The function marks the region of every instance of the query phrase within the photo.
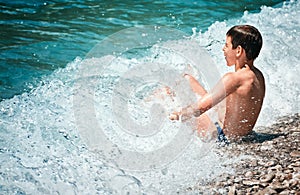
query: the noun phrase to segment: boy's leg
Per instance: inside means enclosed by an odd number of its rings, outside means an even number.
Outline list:
[[[155,98],[159,98],[157,99],[163,100],[167,98],[168,97],[174,100],[173,98],[176,96],[175,92],[173,92],[169,86],[163,86],[165,87],[160,88],[155,91],[154,91],[153,95],[151,99],[154,97]],[[188,74],[185,74],[184,76],[189,82],[190,86],[194,93],[195,93],[200,96],[202,96],[207,93],[206,91],[196,79],[192,76]],[[147,100],[149,100],[148,98]]]
[[[188,74],[185,74],[184,76],[189,82],[190,86],[194,93],[199,94],[197,95],[202,96],[206,94],[207,92],[197,80],[192,76]]]
[[[208,115],[204,113],[200,116],[196,118],[195,123],[195,127],[193,127],[197,130],[197,134],[198,134],[200,138],[206,138],[215,137],[216,132],[216,128],[214,124],[210,119]],[[190,86],[194,92],[200,96],[202,96],[206,93],[208,93],[206,91],[201,85],[193,76],[186,74],[184,76],[189,82]],[[174,92],[170,89],[171,88],[167,86],[162,88],[161,88],[154,92],[154,97],[157,98],[161,100],[165,100],[167,98],[171,98],[172,102],[175,99],[172,99],[176,96]]]
[[[208,116],[208,115],[204,113],[198,117],[197,116],[196,123],[197,135],[201,138],[208,139],[216,136],[216,127],[209,117]]]
[[[196,125],[197,133],[200,138],[208,138],[215,137],[216,135],[216,127],[208,115],[204,113],[205,114],[203,114],[196,118]],[[207,92],[201,85],[193,76],[186,74],[183,76],[188,80],[193,91],[200,96],[202,96],[206,94]]]
[[[164,101],[165,100],[170,97],[171,101],[174,101],[174,97],[176,96],[174,92],[172,91],[170,87],[166,86],[164,86],[164,87],[156,89],[150,96],[145,99],[146,103],[147,102],[155,100],[160,100]]]

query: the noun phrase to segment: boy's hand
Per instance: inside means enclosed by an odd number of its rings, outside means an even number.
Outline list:
[[[169,115],[169,119],[172,120],[179,120],[183,122],[187,120],[192,118],[193,117],[198,117],[202,114],[200,110],[199,109],[198,110],[196,105],[192,105],[188,106],[184,108],[182,108],[180,112],[173,112],[173,113]]]

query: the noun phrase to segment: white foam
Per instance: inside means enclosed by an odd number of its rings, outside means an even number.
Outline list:
[[[179,191],[184,192],[185,188],[195,184],[201,179],[209,179],[224,171],[230,171],[219,165],[228,161],[228,159],[222,159],[210,150],[205,154],[199,149],[205,144],[195,138],[182,155],[163,168],[145,172],[126,172],[111,165],[108,159],[104,159],[100,154],[89,151],[82,141],[74,115],[73,98],[77,90],[74,86],[77,80],[82,78],[76,78],[82,59],[76,59],[65,68],[57,70],[50,76],[44,79],[38,87],[27,93],[5,100],[0,103],[1,118],[0,123],[0,135],[1,176],[0,183],[3,187],[3,191],[12,192],[18,191],[35,194],[41,193],[94,194],[116,194],[129,191],[139,193],[143,192],[148,194],[167,193]],[[264,39],[264,45],[261,53],[256,62],[257,66],[261,68],[266,78],[267,93],[262,112],[257,125],[264,125],[274,122],[276,117],[290,113],[299,112],[299,63],[300,15],[299,2],[284,5],[282,8],[275,8],[263,7],[261,12],[256,14],[247,13],[240,19],[214,23],[207,31],[199,35],[200,44],[206,47],[214,59],[221,73],[227,71],[221,50],[223,46],[226,30],[235,23],[249,23],[255,25],[262,32]],[[124,71],[133,63],[137,63],[136,59],[127,60],[121,58],[114,70],[101,77],[102,82],[97,93],[107,95],[112,88],[110,74],[116,74],[115,70]],[[182,63],[176,55],[166,57],[167,63],[177,63],[179,67]],[[101,106],[101,98],[94,103]],[[163,139],[156,139],[151,141],[154,144]],[[88,102],[92,100],[83,99]]]

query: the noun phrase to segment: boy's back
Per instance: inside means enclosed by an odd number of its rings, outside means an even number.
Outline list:
[[[224,121],[223,128],[225,135],[234,136],[238,136],[245,135],[250,132],[253,128],[256,122],[261,109],[265,93],[265,85],[264,78],[262,74],[258,69],[253,66],[249,67],[247,64],[245,67],[231,74],[237,74],[237,77],[240,77],[240,81],[242,84],[232,93],[226,97],[226,109]]]

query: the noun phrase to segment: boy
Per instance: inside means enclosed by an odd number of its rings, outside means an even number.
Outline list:
[[[197,128],[198,132],[211,130],[214,124],[210,120],[204,113],[211,108],[216,105],[224,99],[226,102],[226,109],[223,124],[215,123],[218,130],[218,137],[225,134],[227,136],[233,138],[246,135],[252,130],[256,122],[261,109],[265,93],[265,83],[263,75],[253,64],[261,49],[262,45],[262,37],[260,33],[255,27],[248,25],[239,25],[231,28],[226,34],[226,42],[223,50],[227,66],[235,66],[235,72],[231,72],[224,75],[212,90],[213,91],[208,92],[202,87],[196,79],[189,75],[184,76],[189,80],[192,90],[201,96],[201,98],[196,104],[183,109],[179,112],[175,112],[169,116],[171,120],[179,120],[180,117],[189,118],[193,116],[197,117]]]

